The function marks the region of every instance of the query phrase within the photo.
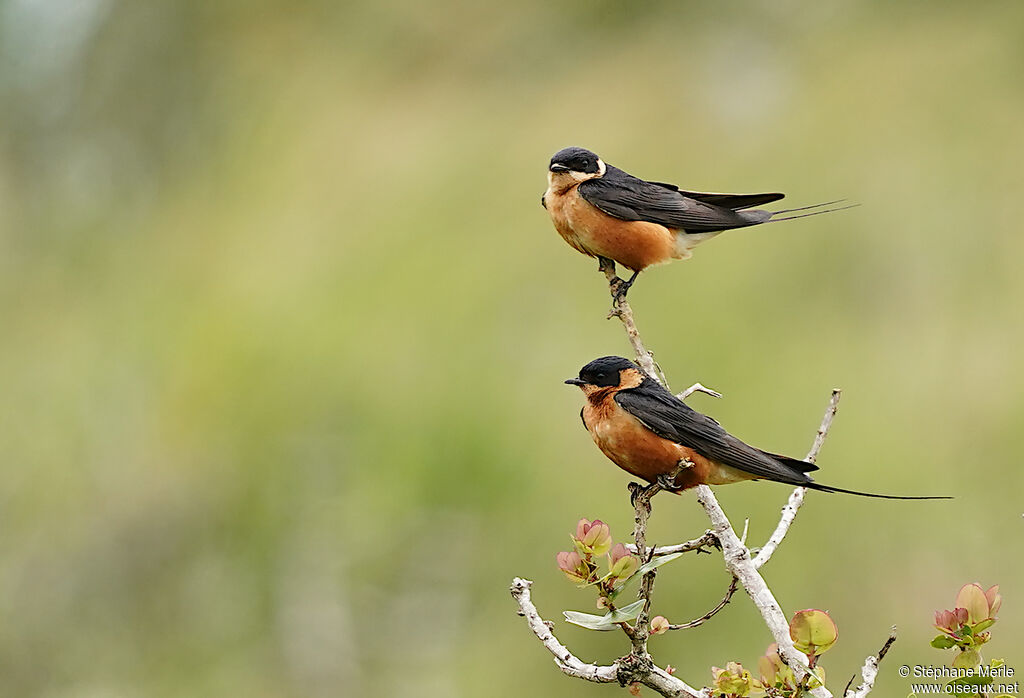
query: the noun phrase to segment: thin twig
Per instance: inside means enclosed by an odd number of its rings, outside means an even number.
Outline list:
[[[518,603],[521,615],[525,617],[530,628],[542,643],[554,656],[556,665],[566,675],[599,683],[613,683],[617,682],[621,685],[638,681],[666,696],[677,698],[706,698],[706,693],[699,691],[660,668],[652,665],[643,672],[643,676],[623,676],[624,667],[621,659],[610,665],[597,665],[584,662],[573,655],[553,634],[550,623],[541,618],[530,596],[531,581],[515,577],[510,590],[513,597]]]
[[[646,349],[636,327],[631,307],[625,297],[618,296],[617,292],[625,282],[617,276],[614,261],[601,257],[599,261],[599,269],[606,275],[613,300],[613,305],[608,317],[618,317],[624,326],[627,336],[636,356],[636,361],[649,375],[665,385],[666,381],[655,364],[652,353]]]
[[[574,656],[553,634],[550,623],[541,618],[530,597],[530,588],[532,581],[515,577],[509,591],[518,603],[521,615],[525,617],[528,625],[533,632],[555,658],[555,663],[565,674],[590,681],[602,683],[617,682],[617,665],[602,666],[586,663]]]
[[[650,554],[656,557],[678,553],[683,553],[693,551],[698,553],[707,552],[706,548],[712,547],[720,549],[720,545],[716,537],[712,531],[708,530],[700,537],[675,545],[653,547]],[[627,544],[627,549],[632,553],[637,554],[637,549],[634,544]]]
[[[787,502],[782,511],[780,520],[771,536],[755,557],[753,562],[756,569],[768,562],[788,532],[803,502],[806,491],[805,487],[796,487],[790,495]],[[824,413],[822,420],[811,447],[805,459],[811,463],[815,462],[827,436],[836,413],[841,394],[841,390],[837,388],[832,391],[829,403]]]
[[[893,625],[889,636],[879,651],[876,655],[867,657],[861,671],[862,683],[855,691],[850,688],[854,679],[850,679],[843,694],[845,698],[865,698],[873,689],[877,677],[879,664],[897,638],[897,629]]]
[[[652,511],[651,498],[662,489],[659,485],[653,484],[643,487],[631,483],[630,491],[635,510],[634,545],[641,563],[645,563],[654,558],[646,547],[646,530],[648,521]],[[652,570],[642,576],[638,597],[645,602],[633,626],[626,634],[630,637],[634,650],[634,654],[647,657],[647,642],[649,635],[649,627],[648,623],[651,598],[656,570]]]
[[[696,627],[701,625],[719,612],[729,603],[737,588],[739,579],[735,576],[733,576],[729,587],[725,595],[718,605],[700,617],[683,624],[670,624],[668,630],[675,630],[686,629]]]
[[[837,411],[839,401],[841,397],[841,389],[835,388],[832,392],[829,403],[824,414],[820,425],[813,442],[812,446],[805,459],[807,462],[815,463],[821,449],[827,436]]]
[[[691,395],[696,392],[701,392],[717,398],[723,398],[722,394],[697,382],[675,396],[684,401]]]
[[[896,626],[892,626],[890,635],[885,642],[876,657],[876,661],[880,662],[884,657],[897,639],[897,631]]]

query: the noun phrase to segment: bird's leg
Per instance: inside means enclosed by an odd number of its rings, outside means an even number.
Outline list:
[[[597,257],[599,263],[598,268],[600,272],[604,274],[609,283],[613,297],[615,297],[618,288],[624,281],[617,276],[616,263],[612,259],[600,256]]]
[[[693,462],[685,458],[680,460],[672,471],[668,473],[664,473],[658,476],[656,482],[662,488],[669,491],[674,491],[680,489],[675,481],[678,475],[682,473],[683,471],[694,467]]]
[[[623,304],[625,301],[625,294],[629,286],[636,277],[636,273],[628,282],[617,276],[616,263],[611,259],[606,257],[598,256],[599,266],[599,271],[603,273],[609,285],[609,289],[612,300],[612,306],[608,315],[609,319],[617,316],[621,318],[623,311]]]
[[[642,491],[646,488],[639,483],[630,481],[627,485],[630,497],[630,505],[635,507],[637,499]]]
[[[618,287],[614,290],[613,295],[614,300],[617,301],[624,299],[629,290],[639,275],[640,271],[635,271],[628,280],[620,280]]]

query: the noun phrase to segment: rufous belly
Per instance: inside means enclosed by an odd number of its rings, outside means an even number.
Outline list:
[[[679,490],[689,489],[699,484],[727,484],[757,478],[745,472],[713,462],[687,447],[656,435],[616,403],[610,395],[598,403],[588,403],[583,410],[583,419],[595,443],[606,456],[622,469],[649,482],[656,482],[659,476],[671,474],[682,462],[684,466],[675,478],[674,483]]]
[[[689,244],[681,244],[675,232],[659,224],[645,221],[625,221],[609,216],[582,198],[575,186],[561,194],[548,193],[545,197],[545,203],[556,229],[567,243],[584,254],[610,258],[635,272],[650,266],[690,256]]]

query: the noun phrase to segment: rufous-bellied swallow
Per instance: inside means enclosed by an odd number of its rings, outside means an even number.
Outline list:
[[[701,484],[718,485],[762,479],[823,491],[889,499],[945,499],[949,497],[883,495],[843,489],[817,483],[806,474],[819,468],[813,463],[768,452],[749,445],[725,431],[715,420],[692,409],[647,374],[633,362],[621,357],[611,356],[594,360],[581,369],[578,376],[564,382],[581,388],[587,400],[580,418],[601,451],[619,467],[635,476],[674,492],[681,492]]]
[[[826,213],[851,207],[845,206],[783,217],[777,215],[822,208],[840,202],[834,201],[800,208],[775,211],[753,208],[785,198],[783,193],[741,194],[708,193],[682,190],[673,184],[642,180],[602,161],[595,153],[580,147],[569,147],[559,151],[549,160],[548,187],[541,200],[558,232],[569,245],[586,255],[615,261],[633,271],[633,276],[620,287],[619,294],[624,295],[641,271],[650,266],[690,257],[694,247],[726,230]]]

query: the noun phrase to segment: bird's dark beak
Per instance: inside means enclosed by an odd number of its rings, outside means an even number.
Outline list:
[[[549,166],[549,170],[552,172],[565,172],[569,171],[569,167],[565,165],[557,163],[554,163]]]
[[[564,381],[565,384],[579,386],[585,385],[585,381],[578,378],[571,378]]]

